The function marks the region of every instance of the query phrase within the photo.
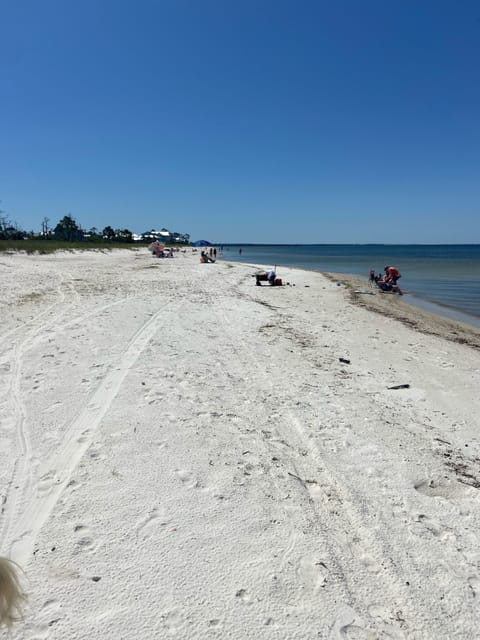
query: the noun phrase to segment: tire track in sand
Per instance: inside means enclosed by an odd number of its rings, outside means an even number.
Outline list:
[[[334,582],[344,602],[361,610],[363,598],[358,596],[359,591],[367,600],[369,577],[368,570],[358,558],[349,551],[348,545],[337,532],[343,522],[346,531],[353,531],[363,540],[356,545],[357,549],[368,550],[376,557],[379,565],[386,560],[382,543],[365,527],[360,513],[346,487],[340,484],[336,478],[335,469],[329,467],[316,442],[312,439],[294,410],[282,405],[283,415],[277,425],[278,431],[291,442],[292,454],[285,456],[288,465],[294,472],[289,474],[299,480],[307,498],[308,507],[314,518],[317,536],[321,537],[324,548],[328,550],[330,569],[328,573],[329,580]],[[269,408],[266,402],[264,409],[266,414],[275,411],[275,404],[280,401],[276,393],[284,385],[285,371],[270,371],[267,376],[258,353],[249,349],[240,340],[230,345],[235,358],[230,358],[230,367],[236,359],[241,368],[247,368],[247,363],[255,363],[254,368],[263,388],[271,390],[267,395],[274,400]],[[380,582],[391,608],[399,598],[405,607],[409,597],[403,583],[390,570],[387,577],[376,575],[375,582]],[[355,615],[360,626],[351,629],[352,633],[373,633],[372,627],[378,627],[376,632],[381,633],[386,627],[397,638],[404,638],[404,631],[388,615],[386,620],[365,622]],[[231,323],[204,285],[202,291],[213,313],[219,317],[216,327],[227,336],[226,327],[230,327]],[[336,496],[343,508],[337,511],[337,520],[325,517],[327,513],[323,505],[330,501],[330,496]],[[262,300],[246,295],[235,284],[231,288],[239,298],[254,304],[263,304]],[[295,537],[291,532],[282,563],[294,553]],[[352,621],[344,625],[340,634],[330,637],[349,638]],[[297,598],[300,606],[305,593],[305,585],[300,583]],[[266,304],[276,317],[284,315],[280,308]],[[313,465],[302,455],[293,453],[300,450],[308,451]],[[310,566],[299,567],[302,574],[312,574]],[[286,512],[293,533],[295,529],[290,513]],[[311,558],[306,556],[303,564],[308,565]],[[302,478],[316,478],[307,482]],[[378,592],[369,594],[374,599]]]
[[[67,298],[62,288],[65,282],[65,277],[61,274],[56,288],[57,299],[50,305],[31,319],[0,336],[0,348],[8,337],[11,336],[21,329],[28,327],[28,333],[15,342],[8,358],[12,363],[12,372],[8,389],[8,393],[13,404],[13,412],[16,417],[15,426],[18,453],[13,464],[13,470],[3,500],[2,515],[5,511],[7,502],[9,514],[14,514],[19,510],[19,506],[32,482],[31,471],[32,454],[29,433],[25,426],[27,413],[24,403],[21,398],[21,376],[24,354],[37,343],[41,335],[66,312],[61,312],[43,322],[44,317],[54,312]],[[0,530],[3,539],[9,539],[11,517],[6,516],[2,521],[2,526]],[[18,489],[12,497],[11,488],[22,483],[22,489]]]
[[[13,530],[10,546],[11,557],[21,565],[25,565],[33,551],[36,538],[70,479],[72,473],[90,445],[96,430],[118,392],[126,376],[159,328],[159,321],[165,310],[162,308],[140,327],[131,339],[117,364],[113,366],[93,395],[84,409],[72,423],[65,435],[63,442],[52,457],[42,466],[39,475],[40,479],[17,522],[12,523],[15,513],[10,514],[11,529]]]
[[[72,309],[78,301],[80,297],[75,287],[71,273],[59,274],[59,280],[56,288],[57,300],[29,321],[0,336],[0,347],[6,338],[13,335],[18,331],[27,328],[27,332],[22,338],[18,337],[7,357],[12,363],[12,372],[7,394],[10,396],[13,407],[17,443],[16,447],[17,451],[10,479],[7,484],[5,493],[2,497],[2,515],[7,514],[2,519],[0,530],[1,539],[10,540],[14,517],[20,510],[33,484],[32,465],[34,458],[30,441],[30,436],[27,426],[27,413],[25,405],[22,400],[21,387],[22,370],[25,354],[39,344],[45,337],[48,332],[55,328],[64,329],[75,324],[79,324],[109,308],[124,303],[126,299],[116,300],[92,311],[72,318],[65,322],[65,315],[71,316]],[[61,306],[67,299],[69,293],[75,300],[62,308]],[[12,492],[14,486],[18,487],[16,491]]]

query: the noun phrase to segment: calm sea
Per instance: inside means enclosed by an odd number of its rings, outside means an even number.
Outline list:
[[[403,275],[399,283],[406,295],[406,301],[439,314],[469,323],[480,327],[480,244],[470,245],[224,245],[223,257],[227,260],[264,265],[288,266],[318,271],[326,271],[364,276],[366,282],[371,269],[381,273],[387,264],[396,266]]]

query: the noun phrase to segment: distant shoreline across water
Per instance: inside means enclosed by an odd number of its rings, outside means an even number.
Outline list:
[[[371,268],[378,273],[383,271],[385,265],[394,264],[403,276],[399,283],[406,294],[405,301],[443,316],[480,327],[480,244],[446,245],[388,245],[384,244],[340,245],[327,244],[289,245],[223,244],[223,259],[238,262],[301,268],[316,271],[358,275],[367,278]]]

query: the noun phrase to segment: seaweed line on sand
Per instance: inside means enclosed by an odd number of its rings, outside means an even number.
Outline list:
[[[356,289],[365,287],[365,281],[352,275],[339,274],[324,272],[323,275],[332,282],[341,282],[345,287],[344,291],[348,292],[350,301],[356,305],[384,316],[395,320],[424,334],[441,337],[452,342],[462,344],[480,351],[480,330],[474,327],[442,317],[409,304],[398,298],[395,294],[381,293],[375,296],[364,296],[354,293]]]

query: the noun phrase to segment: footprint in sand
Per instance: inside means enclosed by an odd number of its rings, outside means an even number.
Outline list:
[[[329,636],[329,640],[371,640],[378,637],[372,630],[366,628],[362,619],[355,613],[353,609],[346,605],[341,608],[337,614],[336,619],[333,625]]]
[[[424,495],[434,498],[439,497],[451,500],[461,499],[473,494],[476,490],[464,484],[457,481],[452,481],[445,478],[441,478],[437,479],[429,479],[421,480],[414,485],[415,490]]]
[[[136,538],[142,540],[147,540],[166,530],[166,527],[171,523],[171,519],[167,518],[163,510],[154,509],[146,518],[138,522],[136,529]]]
[[[49,471],[40,478],[37,484],[37,496],[42,497],[49,494],[52,488],[58,480],[55,471]]]
[[[391,640],[406,640],[406,637],[402,630],[398,629],[398,623],[404,622],[401,610],[394,613],[390,612],[385,606],[378,604],[373,604],[368,607],[368,613],[374,621],[377,629],[381,632],[372,636],[374,638],[384,638]]]
[[[328,571],[326,563],[309,555],[301,556],[297,571],[300,579],[300,583],[315,594],[322,588],[326,586]]]
[[[96,460],[103,460],[107,457],[99,451],[95,449],[90,449],[88,453],[89,457]]]
[[[427,535],[432,535],[443,540],[451,539],[455,541],[456,537],[452,530],[443,526],[435,520],[424,514],[419,514],[414,517],[414,522],[410,529],[414,534],[424,537]]]
[[[468,583],[472,594],[475,598],[480,596],[480,578],[477,576],[472,576],[468,578]]]
[[[85,551],[94,552],[97,546],[95,539],[86,525],[79,524],[74,527],[75,539],[75,548],[76,552],[81,552]]]
[[[443,361],[439,363],[442,368],[447,369],[454,368],[455,366],[455,364],[451,362],[445,361]]]
[[[210,619],[208,622],[208,627],[216,629],[220,629],[222,626],[221,620],[219,619]]]
[[[183,485],[190,489],[197,488],[201,487],[199,481],[194,478],[193,472],[187,470],[177,469],[175,472],[178,477],[181,481]]]
[[[164,393],[160,391],[150,390],[145,396],[145,400],[149,405],[162,402],[164,395]]]
[[[181,614],[177,609],[171,609],[160,613],[160,618],[162,625],[166,630],[169,635],[175,635],[179,631],[180,631],[184,624]]]
[[[37,632],[43,630],[47,631],[49,627],[51,627],[58,623],[62,619],[61,610],[61,606],[59,601],[55,599],[48,599],[43,605],[40,610],[40,616],[43,622],[38,625]],[[44,636],[40,636],[34,635],[33,638],[42,637],[48,637],[48,631]]]
[[[87,441],[91,433],[91,431],[92,430],[88,429],[84,431],[83,431],[81,436],[77,439],[77,442],[81,444],[82,443]]]
[[[252,602],[251,598],[248,593],[245,589],[241,589],[236,592],[235,597],[240,601],[245,604],[251,604]]]
[[[65,490],[66,492],[70,492],[70,493],[77,490],[81,485],[79,482],[73,479],[71,479],[68,483]]]
[[[42,611],[49,612],[58,610],[60,607],[58,600],[54,599],[48,599],[43,605],[41,609]]]

